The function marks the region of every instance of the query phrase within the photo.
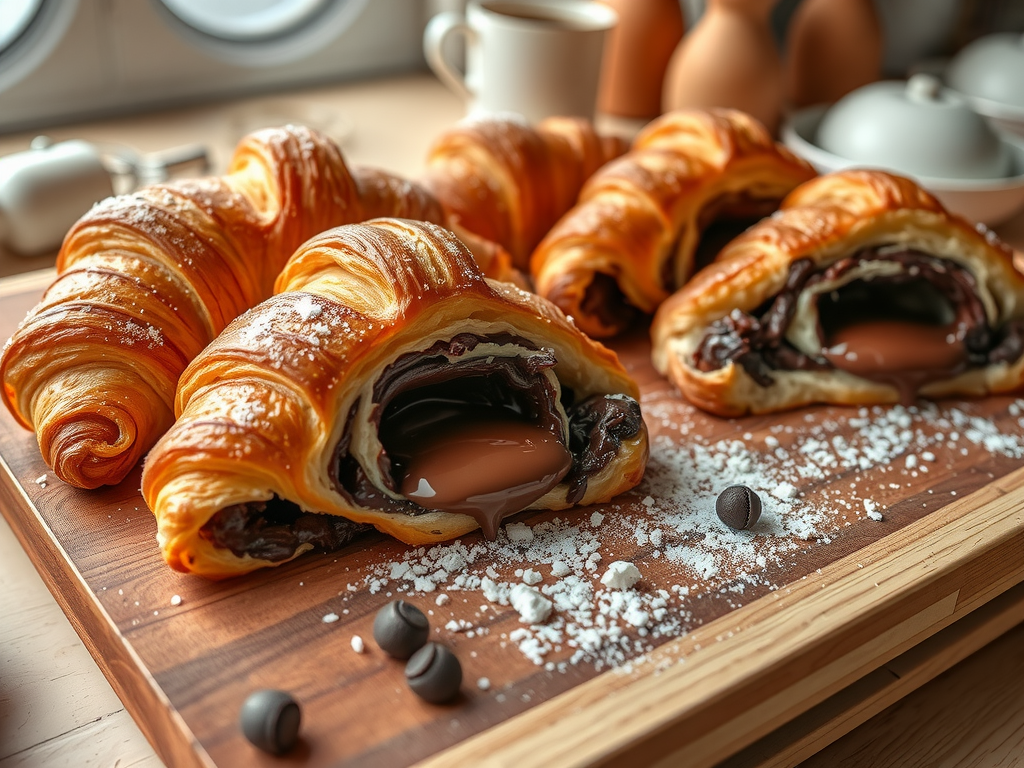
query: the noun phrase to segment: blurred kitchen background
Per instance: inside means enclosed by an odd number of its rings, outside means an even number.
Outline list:
[[[365,142],[386,142],[388,133],[362,139],[364,146],[350,147],[361,109],[388,110],[389,85],[397,78],[432,78],[423,56],[423,29],[433,14],[465,8],[465,0],[0,0],[0,275],[48,265],[56,252],[43,230],[67,226],[56,221],[59,207],[82,208],[81,198],[121,192],[175,173],[219,171],[236,140],[253,129],[286,122],[308,123],[336,139],[344,148],[375,158],[383,155]],[[731,5],[770,6],[770,34],[780,55],[794,44],[791,33],[802,10],[845,34],[839,6],[867,8],[878,25],[875,55],[862,78],[905,78],[916,69],[935,69],[971,41],[996,32],[1024,32],[1024,0],[731,0]],[[614,71],[605,71],[599,114],[640,124],[671,105],[671,66],[707,12],[705,0],[601,0],[619,10],[622,25]],[[87,144],[62,147],[80,164],[81,186],[52,184],[33,199],[22,186],[10,191],[14,154],[44,151],[70,139],[83,139]],[[636,67],[640,55],[655,56],[634,42],[646,40],[641,26],[667,11],[678,14],[682,24],[661,26],[661,52],[643,67]],[[625,105],[613,98],[611,78],[636,95],[636,77],[654,94],[645,105]],[[705,74],[728,68],[737,53],[726,39],[712,49],[718,53],[700,64]],[[416,143],[402,156],[385,158],[391,170],[412,173],[422,156]],[[423,125],[413,126],[429,140],[455,112],[433,110]],[[115,123],[130,120],[132,144],[117,144]],[[358,99],[340,101],[330,95],[341,84]],[[93,149],[103,170],[88,167]],[[679,82],[699,82],[688,68]],[[62,188],[68,199],[59,205],[55,197]],[[442,98],[435,92],[423,91],[423,98]],[[626,37],[626,25],[632,25],[632,45]],[[405,121],[394,130],[412,130]]]
[[[463,7],[462,0],[1,0],[0,5],[0,131],[11,132],[107,114],[170,106],[207,99],[425,69],[421,44],[424,25],[433,13]],[[885,35],[884,73],[899,78],[920,60],[949,55],[971,39],[996,30],[1024,31],[1024,3],[1019,0],[875,0]],[[771,14],[778,45],[785,47],[788,23],[802,0],[779,0]],[[692,29],[704,11],[704,0],[680,0],[687,29]],[[640,4],[645,0],[626,0],[619,5]]]

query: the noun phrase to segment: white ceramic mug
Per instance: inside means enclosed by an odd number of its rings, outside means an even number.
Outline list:
[[[592,0],[469,0],[465,14],[446,12],[431,18],[424,32],[424,52],[428,63],[442,81],[466,100],[469,114],[519,113],[532,123],[552,115],[580,116],[594,119],[606,34],[618,21],[613,9]],[[467,45],[465,74],[453,66],[444,55],[445,41],[452,34],[465,34]]]

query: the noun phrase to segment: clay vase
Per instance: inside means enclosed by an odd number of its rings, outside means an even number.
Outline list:
[[[796,108],[822,103],[832,103],[858,88],[882,78],[884,43],[882,26],[873,0],[802,0],[789,23],[784,65],[784,88],[787,105]]]
[[[610,33],[605,45],[598,105],[599,110],[608,114],[626,117],[650,119],[660,114],[664,78],[671,57],[684,33],[683,13],[679,0],[600,0],[616,12],[620,20]]]
[[[682,108],[719,106],[739,109],[758,119],[773,133],[777,131],[782,109],[782,62],[770,27],[770,13],[778,0],[708,0],[705,12],[680,43],[670,60],[663,89],[662,106],[665,111]]]

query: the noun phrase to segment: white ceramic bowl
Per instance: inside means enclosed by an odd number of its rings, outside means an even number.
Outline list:
[[[965,46],[950,62],[944,75],[949,87],[967,99],[975,111],[989,119],[997,127],[1024,137],[1024,35],[1017,33],[995,33],[978,39]]]
[[[828,109],[827,104],[801,109],[787,116],[782,127],[782,140],[785,145],[812,164],[821,174],[854,167],[870,167],[886,170],[910,177],[933,194],[951,211],[959,214],[970,220],[992,226],[1005,222],[1024,207],[1024,145],[1002,138],[1011,157],[1010,176],[997,179],[944,179],[909,173],[882,163],[867,163],[845,158],[827,151],[818,145],[818,128]]]

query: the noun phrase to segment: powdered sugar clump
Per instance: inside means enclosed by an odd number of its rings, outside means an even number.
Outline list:
[[[601,579],[602,584],[613,589],[624,590],[631,589],[641,577],[641,573],[634,564],[622,561],[616,561],[611,563]]]

